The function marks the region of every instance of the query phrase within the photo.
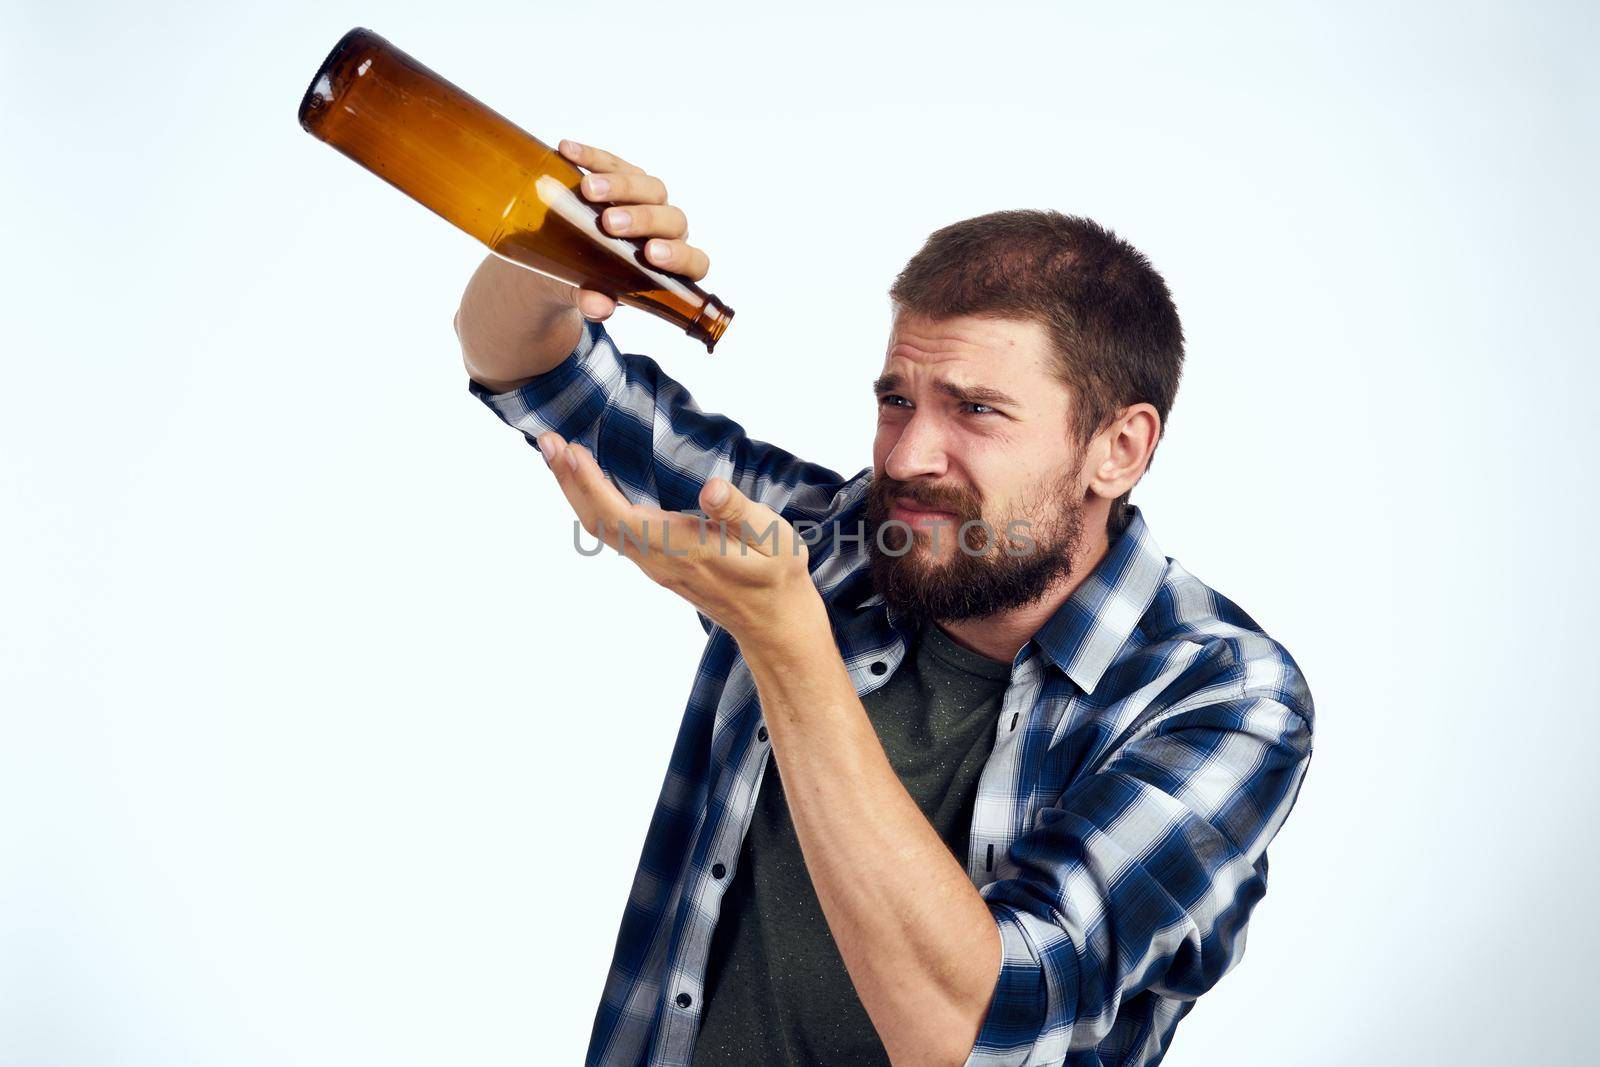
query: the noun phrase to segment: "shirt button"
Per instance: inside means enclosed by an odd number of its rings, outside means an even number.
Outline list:
[[[720,862],[713,865],[711,872],[715,878],[720,879],[726,874],[726,867]]]
[[[677,994],[676,1003],[683,1008],[688,1008],[692,1003],[692,998],[687,992]]]
[[[768,738],[768,732],[765,726],[761,726],[758,730],[757,736],[759,741],[765,742]]]
[[[871,664],[870,671],[876,675],[884,675],[888,669],[887,664],[882,661],[876,661]]]

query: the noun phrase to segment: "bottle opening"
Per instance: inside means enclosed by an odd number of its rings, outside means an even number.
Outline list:
[[[721,302],[715,295],[708,295],[704,306],[692,325],[690,331],[691,335],[703,341],[706,345],[708,354],[712,352],[733,318],[734,311]]]
[[[347,32],[336,44],[320,65],[301,101],[297,115],[300,124],[307,132],[316,133],[315,127],[348,84],[357,62],[362,58],[369,58],[378,48],[388,45],[385,40],[366,28],[356,27]]]

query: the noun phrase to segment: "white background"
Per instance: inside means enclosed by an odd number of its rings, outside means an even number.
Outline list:
[[[1164,550],[1254,615],[1305,667],[1319,708],[1316,757],[1298,807],[1278,841],[1245,958],[1179,1029],[1172,1065],[1583,1063],[1594,955],[1596,697],[1592,685],[1597,278],[1595,14],[1583,5],[437,4],[80,5],[8,0],[0,32],[5,386],[0,389],[0,1063],[33,1065],[570,1064],[581,1060],[623,907],[703,636],[690,609],[613,557],[576,557],[567,512],[536,453],[468,394],[450,319],[482,248],[297,128],[293,109],[326,49],[351,25],[366,24],[550,142],[566,135],[612,148],[664,178],[714,262],[707,284],[739,312],[714,358],[667,325],[625,308],[609,324],[623,349],[653,354],[710,409],[807,457],[851,473],[867,465],[891,277],[934,227],[1000,207],[1043,206],[1095,216],[1147,251],[1177,294],[1190,360],[1161,456],[1135,495]]]

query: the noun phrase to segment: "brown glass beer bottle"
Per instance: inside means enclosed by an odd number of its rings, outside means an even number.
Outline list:
[[[612,236],[601,229],[599,212],[578,191],[582,172],[554,150],[371,31],[357,27],[344,36],[325,59],[300,104],[298,115],[302,127],[477,239],[502,258],[669,320],[713,350],[734,312],[687,278],[650,266],[641,241]]]

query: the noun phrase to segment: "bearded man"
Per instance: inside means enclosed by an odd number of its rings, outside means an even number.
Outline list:
[[[624,915],[586,1054],[588,1065],[1157,1064],[1183,1016],[1241,957],[1247,918],[1266,890],[1267,847],[1294,805],[1312,750],[1313,701],[1298,665],[1248,615],[1162,553],[1130,493],[1149,466],[1179,386],[1183,333],[1168,287],[1143,254],[1092,220],[1020,209],[965,220],[935,232],[891,285],[892,325],[876,380],[877,428],[871,466],[849,477],[747,436],[737,422],[704,412],[650,357],[621,353],[602,324],[614,301],[490,259],[472,277],[455,320],[472,393],[538,447],[580,523],[693,605],[708,637]],[[596,147],[562,142],[610,234],[643,239],[655,264],[699,281],[710,267],[659,179]]]

